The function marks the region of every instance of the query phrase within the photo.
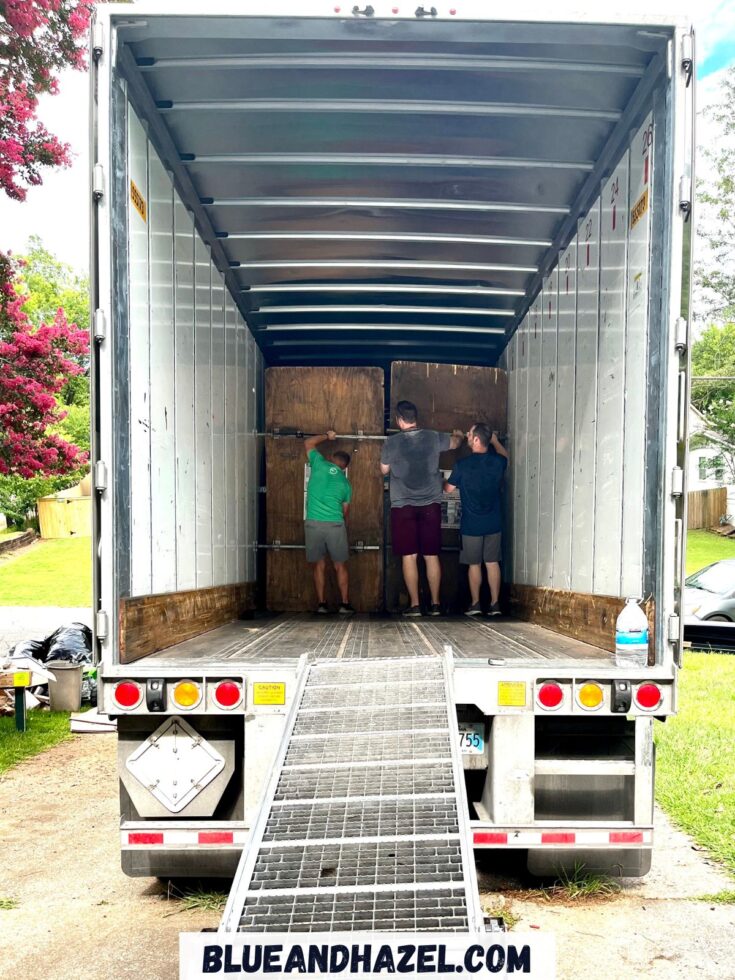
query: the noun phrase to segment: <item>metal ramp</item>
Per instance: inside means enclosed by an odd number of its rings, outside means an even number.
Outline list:
[[[482,927],[451,684],[450,658],[437,655],[391,659],[349,660],[335,659],[305,665],[259,816],[237,871],[220,928],[223,932],[474,931]]]

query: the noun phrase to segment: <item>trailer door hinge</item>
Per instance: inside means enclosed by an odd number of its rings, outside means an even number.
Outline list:
[[[97,202],[103,198],[104,194],[104,170],[101,164],[97,163],[93,168],[92,195],[94,201]]]
[[[688,343],[688,320],[682,317],[676,319],[675,332],[675,350],[680,354],[684,353],[687,349]]]
[[[693,35],[690,32],[682,37],[681,58],[681,69],[686,78],[686,86],[688,87],[691,83],[694,70],[694,52]]]
[[[686,222],[691,214],[692,205],[691,196],[691,178],[685,175],[680,178],[679,187],[679,210],[683,215]]]
[[[672,471],[671,495],[674,497],[678,497],[682,495],[683,491],[684,472],[681,467],[675,466]]]
[[[107,468],[105,462],[99,459],[95,464],[94,471],[94,486],[97,491],[102,492],[106,490],[108,485],[107,480]]]
[[[106,319],[104,311],[101,309],[96,309],[94,313],[93,330],[94,340],[102,342],[106,337]]]
[[[670,615],[668,619],[668,640],[673,643],[678,642],[680,635],[680,618],[676,615]]]
[[[97,611],[95,619],[95,631],[97,639],[105,639],[108,634],[108,617],[106,612],[102,611]]]

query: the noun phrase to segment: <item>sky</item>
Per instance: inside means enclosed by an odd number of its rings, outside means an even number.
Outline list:
[[[89,264],[88,204],[89,200],[88,109],[88,75],[70,71],[61,75],[59,95],[45,97],[41,102],[39,116],[50,130],[72,146],[73,162],[68,169],[46,172],[42,186],[29,189],[26,202],[12,202],[0,193],[0,248],[22,254],[30,235],[38,234],[53,254],[85,273]],[[630,10],[632,22],[636,13],[654,14],[662,9],[680,11],[693,19],[697,38],[698,105],[700,110],[697,142],[706,146],[717,137],[711,123],[701,116],[701,109],[716,100],[718,87],[726,69],[735,63],[735,2],[728,0],[658,0],[616,0],[613,7],[622,14]],[[161,10],[180,6],[173,0],[158,0]],[[609,0],[600,11],[600,20],[604,20],[604,9],[609,9]],[[305,8],[314,10],[316,5],[308,3]],[[602,0],[592,0],[592,5]]]

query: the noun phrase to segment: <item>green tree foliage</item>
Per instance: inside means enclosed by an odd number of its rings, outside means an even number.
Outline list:
[[[36,503],[38,499],[78,484],[84,475],[84,470],[79,470],[60,476],[39,476],[27,479],[17,475],[0,476],[0,512],[6,515],[9,526],[21,528],[28,526],[37,526]]]
[[[721,460],[711,459],[711,470],[723,465],[727,483],[735,482],[735,382],[723,381],[719,382],[697,381],[697,377],[735,377],[735,321],[719,326],[714,324],[707,328],[692,347],[692,403],[704,418],[707,428],[706,433],[699,433],[690,440],[690,448],[712,447],[720,450]]]
[[[89,330],[89,278],[80,275],[69,265],[56,258],[44,245],[40,237],[36,235],[29,237],[27,252],[22,258],[23,265],[20,273],[21,289],[29,295],[22,308],[36,328],[43,322],[52,322],[58,309],[63,307],[68,322],[82,329]]]
[[[698,222],[699,254],[695,270],[695,279],[701,295],[701,313],[723,320],[735,320],[735,67],[729,69],[722,84],[721,100],[708,110],[708,114],[719,126],[720,136],[714,148],[701,148],[701,152],[713,174],[712,179],[700,184],[698,198],[700,213]]]

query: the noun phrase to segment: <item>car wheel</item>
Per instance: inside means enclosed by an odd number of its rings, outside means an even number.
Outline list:
[[[728,617],[720,615],[715,615],[707,618],[704,622],[732,622]]]

